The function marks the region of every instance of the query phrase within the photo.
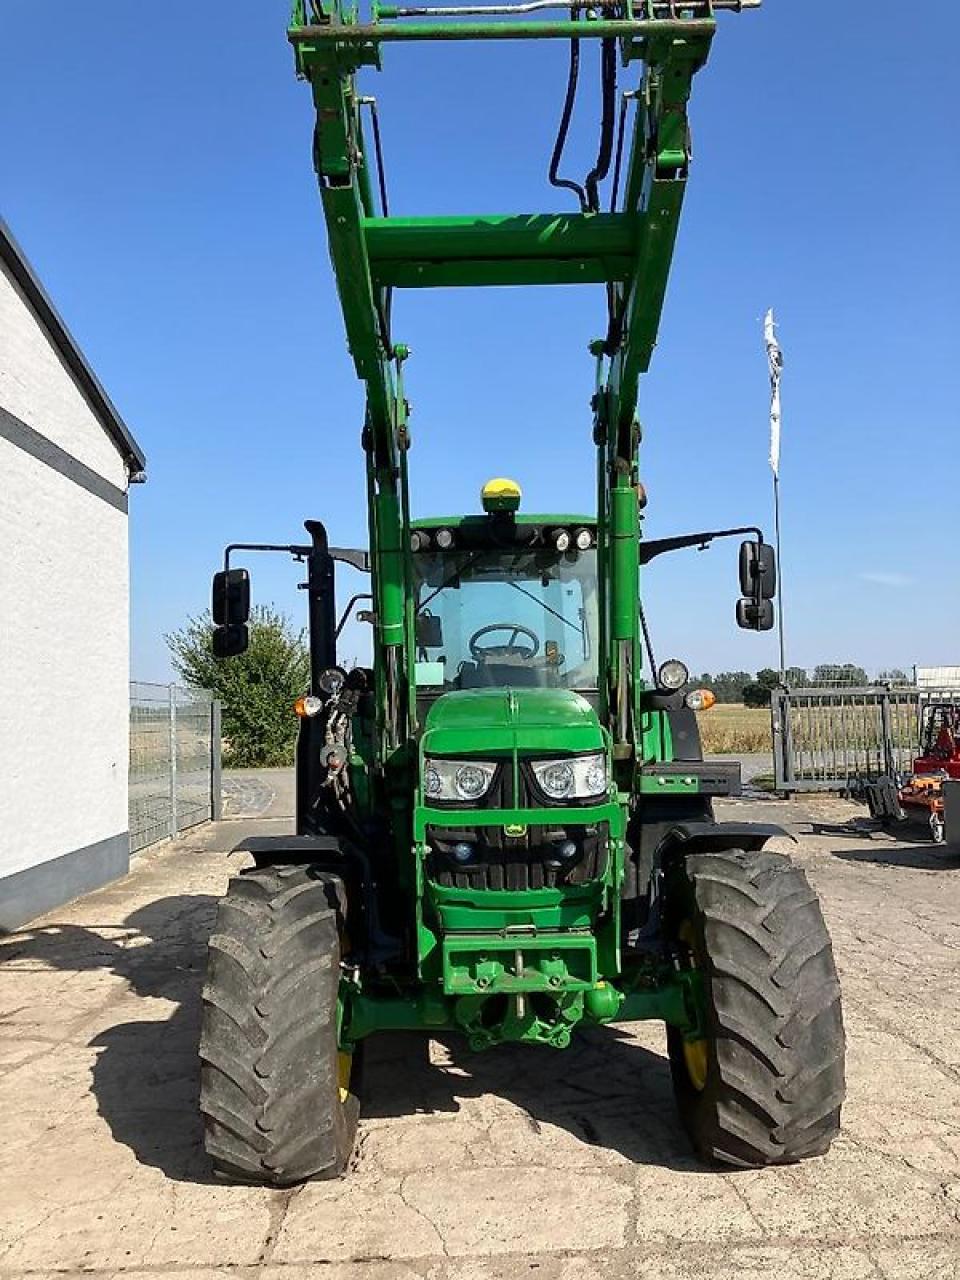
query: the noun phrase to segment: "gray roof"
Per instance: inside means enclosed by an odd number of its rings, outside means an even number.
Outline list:
[[[0,256],[19,286],[103,427],[125,460],[133,481],[142,480],[146,464],[145,456],[83,355],[4,220],[0,216]]]

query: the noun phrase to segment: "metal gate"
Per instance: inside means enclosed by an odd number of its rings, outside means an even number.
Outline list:
[[[130,738],[129,815],[131,852],[138,851],[162,839],[170,838],[192,826],[219,815],[220,787],[220,704],[204,691],[133,681],[130,686]]]
[[[856,792],[867,781],[909,772],[918,748],[921,709],[925,703],[958,699],[958,691],[875,686],[855,688],[776,689],[772,696],[772,721],[775,786],[781,792],[815,791]]]

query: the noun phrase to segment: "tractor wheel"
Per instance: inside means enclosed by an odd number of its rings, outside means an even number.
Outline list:
[[[300,865],[256,868],[234,878],[220,903],[210,944],[202,1013],[200,1107],[204,1117],[206,1149],[219,1178],[282,1187],[310,1179],[340,1176],[352,1153],[359,1108],[356,1079],[358,1064],[338,1046],[338,994],[340,975],[340,938],[346,896],[340,879]]]
[[[704,1039],[690,1040],[675,1028],[668,1028],[668,1046],[675,1094],[681,1118],[699,1155],[706,1160],[745,1168],[787,1164],[825,1153],[839,1130],[841,1104],[844,1097],[844,1039],[839,986],[831,945],[818,900],[803,872],[780,854],[734,850],[690,855],[676,869],[666,888],[665,922],[683,967],[695,967],[702,976]]]

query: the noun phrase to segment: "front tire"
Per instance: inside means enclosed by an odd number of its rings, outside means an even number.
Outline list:
[[[338,996],[340,976],[340,935],[345,905],[344,888],[338,878],[299,865],[255,868],[234,878],[220,904],[210,944],[202,1013],[200,1106],[204,1120],[206,1149],[219,1178],[283,1187],[312,1178],[332,1178],[344,1172],[353,1148],[359,1109],[354,1062],[338,1045]]]
[[[825,1153],[838,1133],[844,1092],[844,1039],[839,986],[831,945],[818,900],[803,872],[779,854],[732,850],[690,855],[671,873],[665,902],[666,924],[683,966],[695,967],[701,974],[705,1037],[690,1041],[676,1028],[668,1028],[668,1046],[675,1094],[681,1118],[699,1155],[705,1160],[744,1168],[788,1164]]]

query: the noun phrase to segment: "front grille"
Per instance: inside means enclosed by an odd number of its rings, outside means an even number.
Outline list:
[[[427,878],[441,886],[455,888],[519,891],[584,884],[602,877],[607,865],[609,837],[608,823],[571,826],[529,826],[521,836],[508,836],[502,827],[465,828],[427,827],[428,854]],[[469,844],[475,852],[468,863],[457,862],[453,850],[457,844]],[[568,841],[575,845],[575,855],[568,858],[560,856],[560,849]]]

